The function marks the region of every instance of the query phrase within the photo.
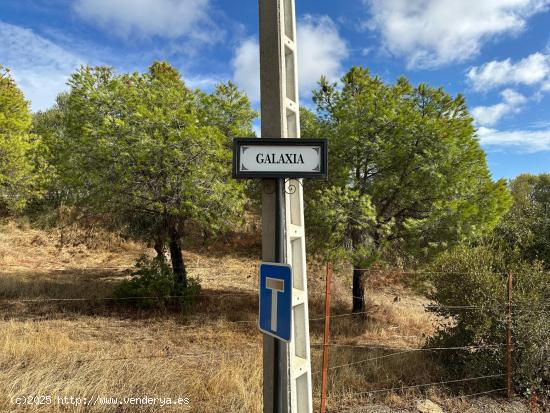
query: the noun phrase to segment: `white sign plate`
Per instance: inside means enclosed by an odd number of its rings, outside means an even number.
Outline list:
[[[234,151],[233,174],[235,178],[279,178],[283,177],[294,178],[324,178],[327,174],[327,140],[289,139],[255,139],[235,139]]]

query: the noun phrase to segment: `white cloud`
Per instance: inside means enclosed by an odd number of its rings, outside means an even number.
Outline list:
[[[482,145],[486,147],[496,147],[503,148],[508,147],[518,149],[530,153],[548,151],[550,151],[550,129],[534,130],[523,130],[501,131],[489,128],[481,127],[478,131],[478,136]]]
[[[517,33],[525,28],[527,18],[536,13],[544,10],[550,4],[550,0],[457,0],[453,1],[431,0],[362,0],[370,9],[372,17],[365,26],[370,29],[380,31],[384,47],[393,54],[406,57],[409,67],[434,67],[453,62],[464,61],[478,54],[483,44],[496,36]]]
[[[72,52],[48,39],[41,36],[31,30],[0,21],[0,37],[3,41],[0,45],[0,63],[9,68],[18,86],[23,92],[27,100],[31,101],[31,108],[34,112],[52,107],[59,93],[68,89],[66,83],[71,74],[81,65],[86,64],[94,65],[105,64],[102,58],[97,56],[102,56],[112,63],[117,58],[100,50],[92,50],[90,45],[79,45],[80,53]],[[183,78],[189,87],[205,90],[212,90],[214,85],[227,80],[222,75],[210,74],[198,74],[184,73]],[[143,70],[142,66],[129,64],[120,69],[131,72]]]
[[[224,77],[215,75],[194,75],[190,74],[182,73],[182,77],[187,87],[193,89],[197,88],[207,92],[213,90],[217,84],[223,83],[227,80]]]
[[[474,67],[469,70],[467,74],[467,79],[475,90],[484,91],[507,84],[526,85],[534,85],[544,81],[550,82],[550,55],[539,53],[535,53],[515,63],[508,59],[501,61],[492,61],[485,64],[480,67]]]
[[[113,32],[121,37],[138,36],[158,36],[170,38],[177,38],[185,35],[196,40],[208,42],[216,40],[219,34],[209,17],[210,11],[210,0],[77,0],[73,7],[78,15],[102,28]]]
[[[308,15],[298,21],[298,68],[300,93],[308,97],[322,75],[335,82],[341,75],[342,67],[342,62],[348,55],[348,49],[346,43],[340,35],[334,22],[328,16],[316,17]],[[249,38],[244,40],[236,49],[232,63],[234,73],[233,77],[235,82],[245,91],[253,102],[260,102],[260,73],[259,48],[257,40]]]
[[[242,42],[236,50],[232,63],[234,73],[233,78],[237,85],[246,92],[249,98],[253,102],[259,102],[260,98],[260,67],[259,48],[257,40],[250,38]]]
[[[527,102],[527,98],[521,94],[511,89],[506,89],[500,94],[503,98],[505,103],[511,106],[517,106],[515,107],[522,105]]]
[[[65,84],[69,74],[84,62],[80,57],[62,48],[50,41],[36,34],[31,30],[5,23],[0,21],[0,37],[2,41],[0,48],[0,61],[7,67],[11,69],[17,84],[22,90],[26,98],[31,101],[31,107],[33,111],[42,110],[52,106],[59,92],[66,88]]]
[[[500,103],[495,105],[489,106],[482,106],[476,107],[472,109],[472,113],[476,121],[476,124],[488,126],[491,126],[495,124],[506,114],[510,111],[509,106],[503,103]]]
[[[501,94],[503,101],[495,105],[489,106],[479,106],[472,109],[472,113],[476,121],[476,124],[486,126],[492,126],[498,122],[501,118],[510,113],[518,113],[522,110],[523,106],[527,101],[527,98],[519,93],[511,89],[505,89]]]
[[[298,62],[300,89],[301,94],[309,95],[311,91],[322,76],[326,76],[330,81],[334,81],[338,80],[342,73],[342,61],[348,57],[348,49],[345,40],[341,37],[335,24],[329,17],[325,16],[317,18],[308,15],[298,21]]]

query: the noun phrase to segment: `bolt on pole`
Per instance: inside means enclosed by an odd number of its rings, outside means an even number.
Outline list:
[[[264,181],[264,186],[276,189],[262,191],[262,261],[291,264],[293,273],[292,334],[291,340],[288,344],[264,335],[264,387],[263,391],[264,413],[312,413],[312,397],[309,328],[303,198],[303,188],[300,180],[271,179]],[[295,0],[259,0],[261,112],[261,138],[300,138],[297,62]]]

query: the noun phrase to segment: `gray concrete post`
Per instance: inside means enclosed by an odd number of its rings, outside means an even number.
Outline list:
[[[289,263],[293,268],[293,315],[292,338],[289,345],[264,335],[264,413],[312,413],[312,397],[307,288],[304,218],[303,209],[303,189],[300,181],[294,180],[284,183],[284,191],[280,191],[282,181],[266,180],[263,185],[273,189],[262,191],[262,257],[264,261]],[[262,138],[300,138],[297,62],[295,4],[294,0],[259,0],[260,31],[261,108]],[[276,391],[282,388],[281,395]]]

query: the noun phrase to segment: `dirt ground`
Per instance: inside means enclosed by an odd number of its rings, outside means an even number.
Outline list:
[[[499,401],[485,397],[481,397],[476,400],[471,400],[467,402],[457,403],[455,401],[454,405],[446,408],[442,407],[442,412],[455,413],[530,413],[530,411],[524,403],[520,401],[515,401],[509,402],[503,401]],[[342,413],[417,413],[420,411],[416,408],[406,409],[393,408],[380,405],[365,405],[367,406],[358,407],[342,411]]]

